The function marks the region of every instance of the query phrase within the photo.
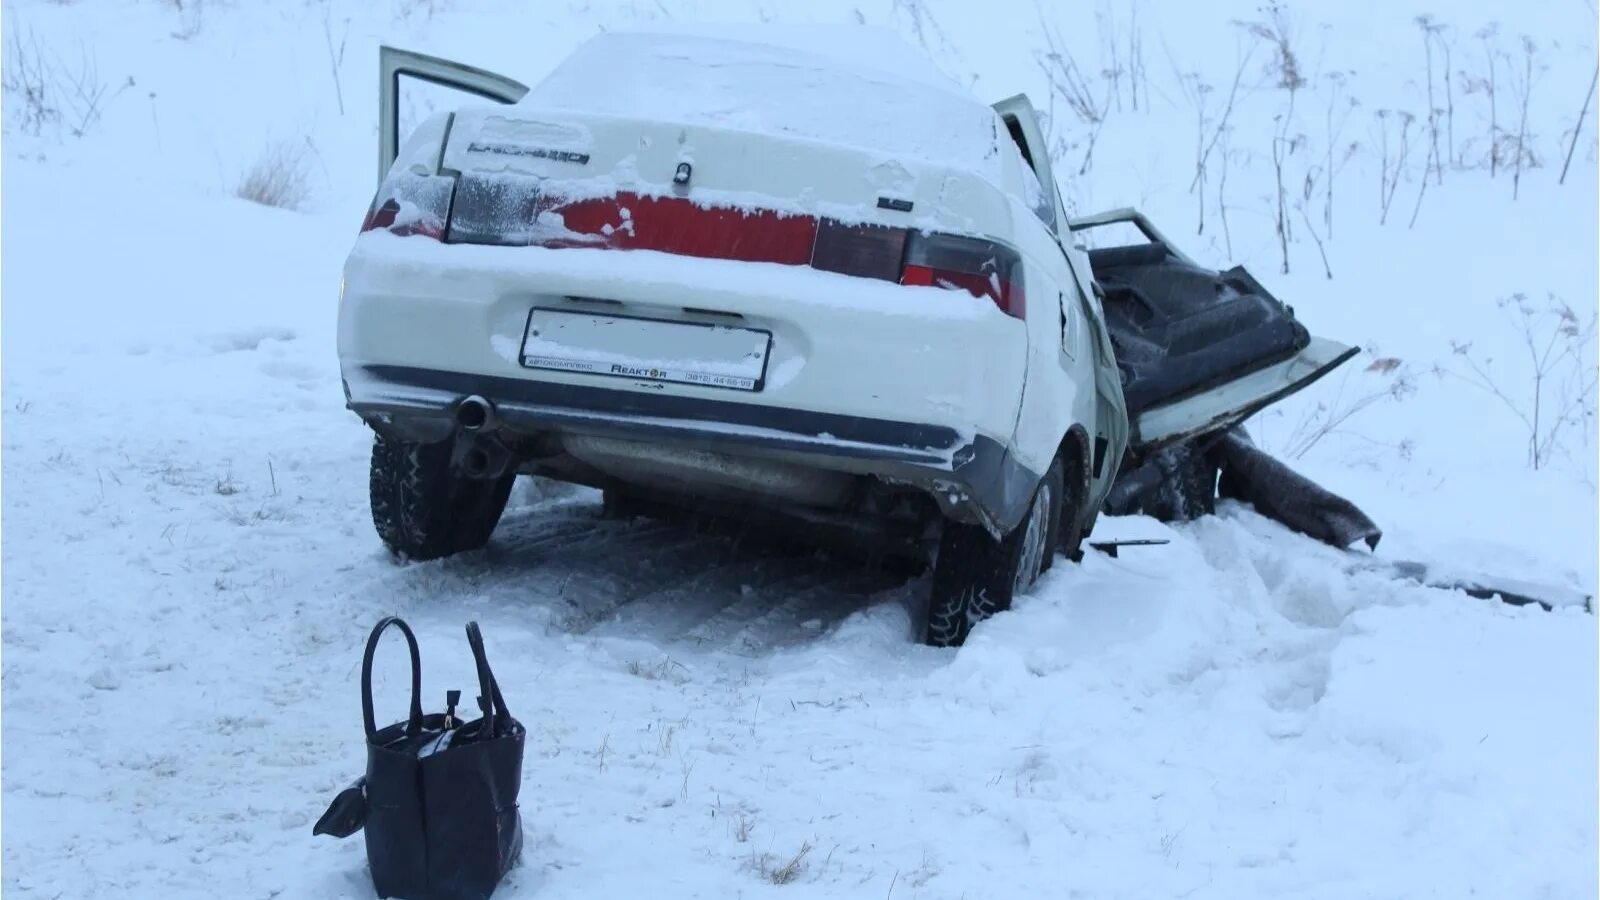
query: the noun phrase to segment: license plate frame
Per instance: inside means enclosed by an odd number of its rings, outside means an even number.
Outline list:
[[[667,384],[675,384],[754,393],[763,391],[772,349],[772,333],[767,329],[650,317],[610,311],[531,307],[527,318],[518,359],[523,368]],[[720,349],[714,358],[681,358],[668,352],[640,355],[641,348],[653,340],[673,343],[673,337],[702,351]],[[607,337],[612,341],[611,347],[604,346]]]

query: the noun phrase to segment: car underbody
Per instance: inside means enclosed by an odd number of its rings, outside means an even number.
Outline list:
[[[540,475],[648,499],[722,510],[764,507],[813,522],[834,522],[855,531],[871,530],[912,541],[937,536],[933,526],[942,519],[980,523],[1017,517],[1039,475],[1010,459],[1002,445],[982,435],[963,435],[947,427],[797,411],[746,404],[391,367],[373,367],[356,376],[350,405],[378,432],[404,441],[451,442],[454,465],[472,478],[495,479],[512,472]]]

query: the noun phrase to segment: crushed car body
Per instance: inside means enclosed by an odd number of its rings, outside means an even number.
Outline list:
[[[1184,519],[1213,509],[1218,477],[1291,526],[1328,540],[1378,532],[1273,467],[1231,430],[1253,413],[1305,387],[1356,354],[1356,348],[1315,336],[1243,268],[1218,273],[1194,263],[1133,210],[1068,220],[1037,114],[1024,95],[986,105],[905,48],[867,55],[826,41],[799,48],[737,38],[611,32],[592,38],[536,86],[452,61],[386,48],[380,52],[379,187],[345,267],[337,339],[347,403],[376,433],[369,477],[374,525],[386,546],[401,558],[432,559],[484,546],[499,520],[514,478],[527,473],[602,489],[608,510],[636,501],[874,530],[929,552],[933,573],[925,639],[950,646],[1032,584],[1060,554],[1075,560],[1102,510]],[[400,86],[409,79],[460,90],[472,99],[401,132]],[[1143,236],[1133,245],[1088,248],[1087,231],[1129,225]]]

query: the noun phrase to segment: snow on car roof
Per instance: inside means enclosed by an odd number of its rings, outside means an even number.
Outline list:
[[[848,26],[817,27],[725,26],[712,31],[608,32],[589,39],[522,100],[524,104],[702,125],[807,139],[877,150],[894,157],[919,159],[977,170],[994,178],[998,168],[997,121],[992,109],[937,69],[931,61],[886,29]]]

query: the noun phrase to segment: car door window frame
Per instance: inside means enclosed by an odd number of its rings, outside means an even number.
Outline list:
[[[1029,166],[1040,187],[1042,208],[1032,210],[1051,234],[1058,239],[1066,224],[1065,212],[1060,203],[1058,187],[1055,180],[1046,142],[1039,126],[1037,114],[1026,95],[1019,94],[993,104],[1006,136],[1017,148],[1024,164]],[[1041,209],[1048,212],[1049,218],[1040,214]]]
[[[380,69],[379,152],[378,180],[380,184],[397,155],[400,143],[398,106],[400,81],[402,75],[505,104],[517,103],[530,89],[517,80],[487,70],[441,58],[381,45],[379,56]]]

